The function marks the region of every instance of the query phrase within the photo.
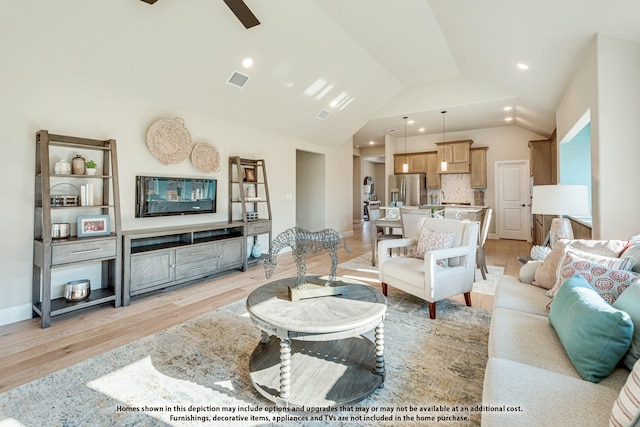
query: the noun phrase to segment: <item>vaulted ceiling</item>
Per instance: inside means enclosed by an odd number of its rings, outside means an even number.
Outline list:
[[[261,23],[247,30],[221,0],[158,0],[152,5],[139,0],[22,0],[0,4],[0,67],[44,76],[52,81],[72,81],[80,87],[91,87],[145,99],[179,110],[191,111],[294,139],[338,147],[353,136],[355,145],[371,141],[382,142],[389,129],[401,129],[404,114],[415,120],[408,135],[415,135],[422,126],[425,133],[439,133],[442,126],[441,110],[447,109],[447,131],[516,125],[546,137],[555,128],[555,111],[570,77],[597,31],[640,43],[640,1],[618,0],[614,3],[597,0],[527,1],[493,0],[244,0]],[[250,77],[242,89],[225,83],[236,70]],[[250,56],[254,66],[245,69],[241,62]],[[517,62],[530,65],[527,71],[516,68]]]

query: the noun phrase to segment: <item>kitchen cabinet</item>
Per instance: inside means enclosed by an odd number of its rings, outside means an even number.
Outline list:
[[[551,227],[551,223],[553,219],[557,217],[556,215],[550,215],[534,214],[533,237],[532,245],[543,245],[546,239]]]
[[[529,141],[530,157],[530,174],[533,178],[533,185],[552,185],[557,184],[557,143],[556,134],[555,130],[548,140],[539,140]]]
[[[71,136],[50,134],[46,129],[36,132],[35,169],[33,263],[32,294],[32,312],[41,317],[41,328],[50,327],[51,317],[106,303],[113,303],[114,307],[121,306],[121,231],[116,143],[115,139],[99,140]],[[100,283],[92,287],[89,297],[80,301],[67,301],[64,297],[54,298],[52,290],[52,273],[58,269],[74,269],[93,264],[101,268]],[[99,174],[89,176],[84,166],[73,171],[53,166],[56,158],[67,159],[80,153],[96,161],[101,170]],[[80,224],[84,218],[88,222],[98,222],[103,229],[82,233],[71,227],[71,236],[55,240],[52,236],[52,223]],[[66,192],[75,194],[51,194],[64,187]],[[82,188],[92,188],[95,192],[82,192]]]
[[[438,172],[438,155],[436,151],[425,153],[426,161],[426,173],[427,185],[426,183],[428,189],[437,189],[441,188],[441,178]]]
[[[394,155],[394,174],[411,173],[427,173],[427,153],[421,153],[417,153],[397,154]],[[403,172],[403,164],[408,163],[408,172]]]
[[[473,142],[472,140],[464,140],[462,141],[455,141],[436,143],[438,156],[438,173],[444,173],[448,174],[459,173],[469,173],[470,155],[470,147]],[[447,170],[443,171],[441,168],[441,164],[443,161],[447,161]]]
[[[574,235],[574,239],[584,239],[588,240],[592,239],[592,228],[586,224],[582,222],[578,221],[573,218],[569,217],[569,219],[572,229]]]
[[[487,185],[487,153],[488,147],[479,147],[470,149],[470,182],[471,188],[478,189],[486,189]]]

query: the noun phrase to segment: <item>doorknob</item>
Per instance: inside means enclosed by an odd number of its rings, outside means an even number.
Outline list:
[[[525,204],[521,204],[521,207],[526,207],[526,205]]]

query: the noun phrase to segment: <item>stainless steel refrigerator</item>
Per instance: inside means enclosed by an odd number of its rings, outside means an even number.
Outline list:
[[[388,203],[397,202],[399,201],[403,203],[403,206],[417,206],[427,204],[426,174],[404,174],[400,175],[389,175],[389,196]]]

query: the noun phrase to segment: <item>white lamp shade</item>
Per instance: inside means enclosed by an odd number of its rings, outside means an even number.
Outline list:
[[[532,201],[532,214],[557,215],[559,216],[564,215],[587,216],[591,215],[589,203],[588,191],[588,187],[584,185],[542,185],[538,186],[533,186]]]

